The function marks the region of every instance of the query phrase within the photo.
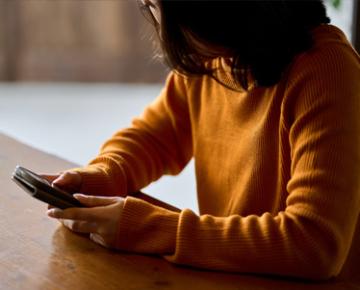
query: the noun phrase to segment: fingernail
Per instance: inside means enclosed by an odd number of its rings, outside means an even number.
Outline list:
[[[53,181],[53,184],[59,184],[63,183],[64,179],[61,177],[59,177]]]
[[[51,186],[55,187],[53,186],[57,186],[61,185],[61,182],[53,181],[51,184]]]
[[[84,194],[76,193],[72,195],[74,196],[74,197],[78,199],[78,198],[82,199],[80,198],[85,198],[86,196]]]
[[[53,209],[49,209],[47,212],[48,216],[56,218],[61,217],[61,216],[63,212],[64,211],[58,208],[51,208]]]

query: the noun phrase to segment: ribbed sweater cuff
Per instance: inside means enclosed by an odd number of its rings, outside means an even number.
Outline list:
[[[132,197],[127,197],[121,214],[119,228],[117,246],[118,249],[124,250],[132,252],[154,254],[170,254],[174,253],[175,249],[177,228],[179,219],[179,213],[164,209],[139,199]]]
[[[116,181],[103,170],[97,166],[89,165],[85,167],[75,168],[68,170],[77,172],[81,175],[82,179],[82,183],[81,187],[80,192],[85,194],[94,195],[108,196],[115,195],[125,196],[127,192],[125,177],[124,176],[116,178]]]

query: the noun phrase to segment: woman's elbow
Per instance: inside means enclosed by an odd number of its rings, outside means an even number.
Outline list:
[[[303,266],[302,266],[305,271],[306,277],[313,280],[327,280],[338,275],[339,274],[346,259],[347,253],[346,247],[344,247],[344,243],[340,242],[339,240],[335,242],[329,243],[329,239],[327,242],[318,243],[316,247],[312,246],[312,247],[308,253],[313,253],[308,255],[307,259],[303,259],[307,262],[303,262]]]

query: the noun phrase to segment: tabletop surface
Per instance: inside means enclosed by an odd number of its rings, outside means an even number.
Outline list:
[[[359,228],[355,235],[355,239],[347,262],[342,273],[337,278],[324,282],[308,282],[297,280],[249,275],[231,274],[198,270],[184,267],[175,266],[158,257],[137,255],[108,250],[92,242],[85,236],[75,234],[63,227],[55,220],[49,219],[46,215],[46,205],[30,197],[11,181],[10,177],[14,168],[18,164],[38,172],[55,173],[75,165],[55,156],[50,155],[25,145],[0,133],[0,289],[24,289],[28,290],[39,289],[145,289],[218,289],[224,290],[231,289],[237,290],[274,289],[278,290],[323,289],[360,289],[360,247],[354,246],[359,244]]]

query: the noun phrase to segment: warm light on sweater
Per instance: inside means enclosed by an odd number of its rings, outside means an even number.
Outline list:
[[[82,175],[84,184],[82,192],[101,195],[123,195],[141,189],[164,174],[178,174],[193,156],[195,162],[200,216],[185,208],[180,214],[169,211],[132,197],[127,197],[120,222],[118,248],[123,250],[162,255],[171,262],[210,269],[248,273],[264,273],[320,279],[338,274],[346,258],[352,239],[360,208],[360,60],[340,30],[330,25],[323,25],[314,30],[315,45],[311,50],[298,56],[278,84],[270,88],[253,88],[247,92],[235,92],[224,87],[209,77],[186,79],[175,74],[170,74],[163,92],[129,128],[117,132],[102,148],[101,154],[86,167],[78,170]]]

